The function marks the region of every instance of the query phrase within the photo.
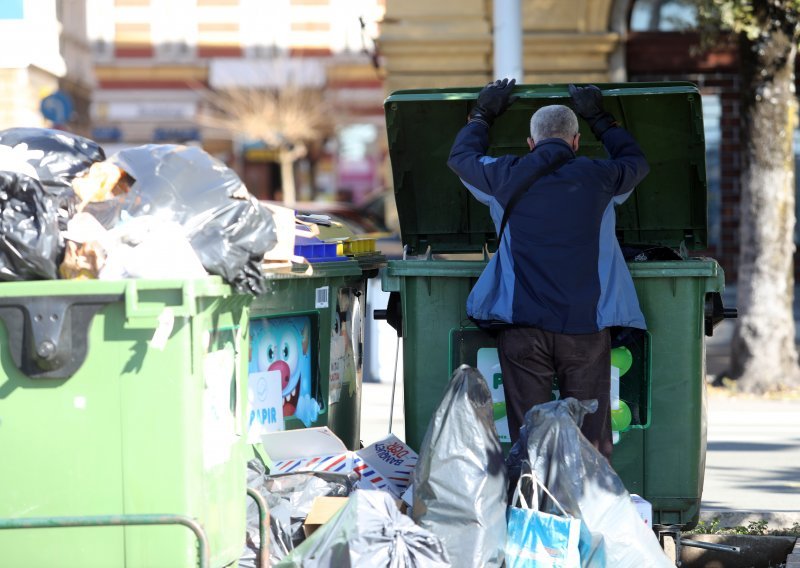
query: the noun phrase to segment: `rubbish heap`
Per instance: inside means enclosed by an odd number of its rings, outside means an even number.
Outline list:
[[[249,508],[244,550],[239,561],[240,567],[263,566],[262,545],[273,566],[431,567],[600,566],[666,566],[670,564],[615,472],[580,432],[580,424],[594,401],[558,400],[531,408],[518,441],[505,458],[495,426],[491,393],[481,372],[464,364],[454,372],[418,454],[393,435],[353,453],[325,427],[266,433],[263,437],[264,456],[248,462],[248,486],[265,496],[270,512],[269,544],[259,542],[257,507]],[[265,293],[264,265],[339,258],[344,238],[320,239],[322,225],[259,203],[230,168],[198,147],[164,144],[131,147],[108,157],[96,142],[67,132],[37,128],[13,128],[0,131],[0,281],[67,279],[180,278],[218,275],[240,293],[257,295]],[[355,253],[374,253],[368,247]]]
[[[255,458],[249,465],[249,486],[265,495],[271,511],[269,553],[271,565],[285,567],[374,566],[461,567],[583,566],[599,567],[672,566],[638,508],[607,461],[579,431],[584,416],[595,409],[597,401],[559,400],[533,407],[527,414],[519,441],[505,458],[494,425],[492,395],[480,371],[464,364],[454,372],[440,404],[429,425],[419,456],[393,435],[364,449],[351,453],[325,428],[270,433],[263,437],[268,465]],[[259,566],[256,509],[249,510],[247,544],[239,566],[245,568]]]
[[[15,280],[91,278],[104,279],[135,278],[162,278],[219,275],[237,291],[256,295],[263,290],[262,258],[278,242],[271,213],[251,195],[233,170],[198,147],[155,143],[122,150],[109,157],[93,140],[66,132],[40,128],[12,128],[0,132],[0,280]]]

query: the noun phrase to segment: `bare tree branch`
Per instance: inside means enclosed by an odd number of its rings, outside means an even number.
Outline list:
[[[322,142],[335,132],[335,114],[322,89],[305,87],[290,83],[275,89],[244,88],[220,90],[198,89],[205,103],[198,120],[203,125],[224,130],[251,141],[259,141],[278,150],[281,166],[284,203],[290,206],[295,203],[296,195],[294,176],[294,163],[307,156],[309,146]]]

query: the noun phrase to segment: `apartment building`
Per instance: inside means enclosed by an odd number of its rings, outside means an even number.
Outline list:
[[[3,0],[0,4],[0,128],[25,126],[67,128],[79,134],[89,135],[89,109],[93,79],[92,61],[87,38],[85,0]]]
[[[340,193],[355,201],[382,183],[383,128],[383,87],[373,48],[379,21],[383,18],[384,0],[87,0],[87,18],[97,84],[91,109],[92,137],[110,151],[124,146],[151,143],[196,143],[237,169],[252,193],[261,198],[274,198],[280,187],[279,148],[203,121],[210,91],[282,89],[289,85],[321,90],[335,117],[335,132],[314,144],[307,157],[296,164],[299,198]]]

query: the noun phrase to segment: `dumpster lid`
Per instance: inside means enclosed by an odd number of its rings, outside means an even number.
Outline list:
[[[641,146],[651,167],[650,173],[626,202],[617,209],[617,233],[620,244],[630,246],[665,246],[676,248],[683,243],[687,249],[704,249],[707,241],[705,147],[701,98],[696,85],[686,82],[596,84],[603,92],[605,109],[613,114],[619,123],[633,134]],[[435,253],[480,252],[486,244],[491,252],[497,248],[496,233],[487,208],[472,197],[446,163],[452,143],[475,103],[480,87],[448,89],[405,90],[392,93],[384,103],[395,196],[403,242],[412,254],[425,253],[428,247]],[[567,84],[517,85],[513,91],[520,99],[497,120],[491,130],[488,154],[494,156],[511,153],[522,155],[528,151],[529,119],[534,110],[548,104],[570,104]],[[602,159],[608,155],[584,122],[580,119],[581,142],[578,154]]]

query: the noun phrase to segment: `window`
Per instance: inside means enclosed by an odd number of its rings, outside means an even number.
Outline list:
[[[24,18],[24,10],[23,8],[24,0],[3,0],[0,4],[0,20],[20,20]]]
[[[697,10],[694,0],[636,0],[631,13],[630,27],[631,31],[681,31],[695,28],[697,24]]]
[[[704,121],[704,129],[706,148],[707,202],[708,246],[710,250],[718,250],[721,245],[721,161],[720,156],[721,134],[720,124],[722,113],[720,96],[715,94],[711,95],[704,94],[702,98]]]

